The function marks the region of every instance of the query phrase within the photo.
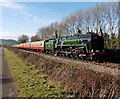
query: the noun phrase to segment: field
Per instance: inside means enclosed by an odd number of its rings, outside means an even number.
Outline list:
[[[82,65],[71,64],[66,62],[67,61],[59,62],[61,61],[56,61],[56,59],[47,58],[41,55],[36,55],[29,53],[22,52],[16,49],[10,49],[14,52],[12,52],[6,49],[6,55],[8,59],[9,64],[14,76],[17,83],[18,88],[20,91],[20,95],[23,96],[41,96],[46,97],[44,96],[51,97],[77,97],[97,97],[116,98],[120,97],[120,78],[117,76],[112,76],[111,74],[105,73],[101,73],[94,70],[92,70],[84,68],[83,67]]]

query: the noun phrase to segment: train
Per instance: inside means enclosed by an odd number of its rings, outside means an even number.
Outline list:
[[[59,56],[71,57],[83,59],[92,60],[103,61],[105,55],[104,50],[104,39],[103,37],[98,35],[95,33],[89,32],[89,33],[78,35],[64,36],[60,38],[53,39],[49,39],[40,41],[31,42],[18,44],[19,45],[14,45],[11,47],[16,47],[22,49],[38,51],[43,52],[47,54],[53,54]]]

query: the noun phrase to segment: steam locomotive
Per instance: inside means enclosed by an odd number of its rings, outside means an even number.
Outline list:
[[[96,60],[101,61],[105,58],[103,58],[105,54],[104,51],[104,41],[103,37],[98,35],[94,33],[90,33],[92,32],[88,33],[79,35],[67,36],[66,36],[59,38],[55,39],[51,39],[40,41],[24,43],[16,45],[13,45],[13,47],[17,47],[22,49],[31,50],[41,51],[48,54],[52,54],[60,56],[71,57],[90,60]]]

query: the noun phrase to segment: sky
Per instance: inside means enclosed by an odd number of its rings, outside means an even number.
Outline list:
[[[20,35],[24,34],[29,36],[30,37],[36,34],[38,30],[39,29],[45,26],[47,26],[52,22],[59,22],[64,18],[69,15],[72,14],[81,9],[88,9],[95,6],[97,2],[15,2],[8,0],[3,0],[0,4],[0,39],[13,39],[17,40]]]

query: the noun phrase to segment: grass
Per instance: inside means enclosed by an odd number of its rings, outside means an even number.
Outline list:
[[[13,77],[14,78],[16,82],[17,88],[19,91],[19,95],[22,97],[65,97],[65,91],[60,89],[58,85],[57,85],[53,82],[47,79],[45,79],[44,75],[38,74],[37,69],[36,71],[34,67],[29,66],[19,58],[18,57],[16,54],[11,51],[10,51],[7,49],[5,49],[5,54],[8,61],[9,66],[12,73]]]
[[[63,62],[58,60],[55,58],[52,60],[51,56],[50,58],[38,55],[22,52],[17,49],[9,49],[18,55],[22,60],[23,60],[27,62],[27,64],[23,63],[29,68],[29,70],[24,68],[24,71],[22,71],[23,75],[27,76],[25,79],[25,80],[28,79],[27,81],[30,82],[32,82],[29,86],[33,88],[37,86],[37,87],[40,85],[40,86],[45,85],[45,87],[43,88],[39,88],[37,89],[43,92],[35,91],[39,93],[39,95],[36,96],[39,96],[51,97],[54,99],[53,97],[57,97],[59,96],[63,98],[64,98],[64,95],[67,98],[74,97],[78,98],[85,97],[90,97],[103,98],[101,97],[110,98],[114,98],[120,97],[119,92],[120,80],[119,78],[113,79],[115,78],[111,75],[104,73],[98,73],[85,68],[82,68],[76,64],[70,64],[66,61]],[[42,82],[42,85],[39,84],[37,83],[36,79],[37,79],[40,78]],[[35,74],[34,73],[29,74],[28,76],[27,75],[30,70],[35,70]],[[33,95],[32,91],[30,91],[28,96],[35,96],[37,95],[34,95]],[[46,75],[40,75],[35,78],[36,77],[34,76],[39,74],[37,73],[41,73]],[[27,89],[23,92],[26,92],[33,89],[29,89],[25,88]],[[59,86],[60,86],[61,89],[65,89],[63,91],[59,90]],[[60,85],[56,87],[55,82]],[[25,86],[28,86],[27,83],[22,84]],[[26,78],[31,76],[29,76],[29,75],[34,75],[30,78]],[[56,81],[54,82],[50,81],[50,79]],[[39,70],[36,70],[33,67],[34,67]],[[22,80],[23,83],[25,81],[23,80]],[[12,56],[10,58],[14,56],[12,54]],[[49,81],[47,80],[49,77]],[[30,65],[31,63],[32,67]],[[37,85],[35,84],[38,84],[38,86]],[[35,81],[36,83],[34,83]],[[24,91],[24,88],[23,89]],[[67,91],[64,91],[65,90]]]

